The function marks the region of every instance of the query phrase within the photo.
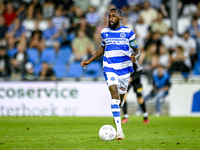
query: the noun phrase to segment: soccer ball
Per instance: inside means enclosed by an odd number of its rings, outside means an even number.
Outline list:
[[[100,128],[99,132],[99,136],[101,139],[101,140],[105,141],[109,141],[114,139],[116,136],[116,131],[114,127],[110,125],[104,125]]]

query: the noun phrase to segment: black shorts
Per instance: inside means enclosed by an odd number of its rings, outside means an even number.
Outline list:
[[[140,72],[137,72],[131,75],[132,80],[131,84],[130,82],[128,86],[127,93],[129,91],[132,86],[135,93],[136,93],[137,97],[142,97],[142,89],[143,91],[142,85],[140,79],[140,77],[142,73],[142,71],[138,71]]]

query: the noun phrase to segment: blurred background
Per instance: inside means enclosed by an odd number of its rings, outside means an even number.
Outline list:
[[[96,52],[101,43],[100,33],[102,29],[108,26],[107,13],[112,8],[120,8],[123,12],[123,17],[122,24],[134,30],[141,52],[141,56],[139,61],[143,66],[143,70],[142,81],[144,89],[144,95],[149,92],[152,87],[152,79],[158,65],[164,66],[164,70],[170,72],[170,80],[172,84],[169,94],[162,99],[162,115],[200,115],[200,25],[200,2],[197,0],[96,0],[0,0],[0,96],[1,116],[14,115],[38,115],[42,116],[46,115],[95,116],[110,116],[109,103],[110,96],[108,92],[101,89],[107,89],[102,72],[102,58],[100,58],[88,66],[85,70],[80,66],[80,62],[87,59]],[[134,115],[137,105],[135,94],[131,90],[128,95],[129,107],[129,113]],[[154,100],[152,99],[147,105],[149,113],[153,115]],[[102,101],[99,105],[104,110],[96,114],[92,113],[97,109],[95,102]],[[79,105],[85,105],[89,107],[87,112],[78,108]],[[94,111],[89,111],[92,107]],[[106,104],[108,107],[103,108]]]

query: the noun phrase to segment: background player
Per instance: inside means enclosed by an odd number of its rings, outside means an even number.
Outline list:
[[[148,116],[148,112],[146,110],[145,102],[142,96],[142,92],[143,90],[142,85],[140,79],[140,77],[142,73],[142,67],[139,63],[137,59],[135,63],[133,63],[133,68],[135,72],[131,74],[131,78],[130,78],[128,87],[127,92],[124,97],[124,102],[123,109],[124,117],[122,121],[122,124],[124,124],[128,122],[129,121],[128,117],[129,117],[127,110],[127,101],[126,103],[127,94],[131,87],[133,87],[133,89],[137,96],[137,99],[141,108],[143,112],[143,118],[144,118],[143,122],[144,124],[148,124],[149,123]]]
[[[108,15],[109,19],[109,27],[105,28],[101,31],[101,36],[102,42],[100,47],[94,55],[90,59],[81,62],[81,66],[85,67],[87,65],[104,54],[103,61],[103,70],[106,82],[107,82],[111,96],[112,100],[111,101],[111,109],[117,129],[117,134],[116,139],[118,140],[124,138],[124,134],[121,125],[121,120],[120,107],[127,89],[131,72],[133,72],[133,64],[140,55],[140,51],[137,43],[135,39],[135,33],[129,28],[121,25],[122,16],[122,12],[118,9],[113,8],[109,11]]]

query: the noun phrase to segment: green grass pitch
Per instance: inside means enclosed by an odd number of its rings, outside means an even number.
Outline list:
[[[48,149],[122,149],[150,149],[176,149],[183,150],[196,149],[200,149],[200,117],[156,117],[150,116],[150,123],[146,125],[142,123],[142,117],[137,117],[131,116],[128,124],[123,125],[124,135],[125,133],[125,139],[119,141],[115,140],[111,141],[101,141],[98,135],[98,132],[101,126],[107,124],[114,125],[111,117],[0,117],[0,150],[6,150],[13,149],[11,150],[32,149],[39,149],[43,150]]]

